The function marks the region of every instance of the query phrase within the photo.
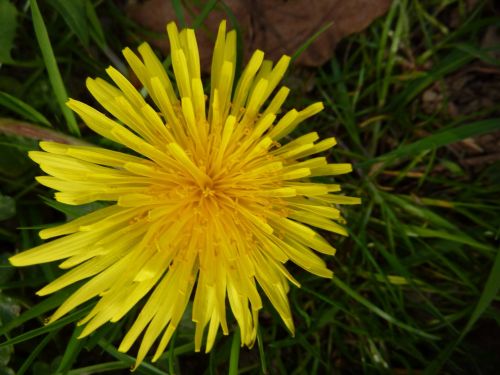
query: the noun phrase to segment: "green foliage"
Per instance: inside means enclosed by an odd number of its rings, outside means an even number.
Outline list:
[[[87,49],[89,45],[89,30],[88,19],[86,13],[86,0],[80,0],[69,1],[60,0],[50,0],[49,2],[64,19],[70,29],[78,38]]]
[[[17,18],[18,14],[16,7],[8,0],[0,0],[0,63],[5,63],[12,62],[11,51],[14,45],[14,41],[17,25]]]
[[[0,92],[0,106],[10,110],[25,119],[35,123],[39,123],[50,127],[51,125],[48,121],[43,115],[28,104],[22,101],[15,97],[4,92]]]
[[[79,135],[79,131],[74,114],[71,111],[65,104],[68,98],[64,84],[61,77],[44,21],[37,4],[36,0],[30,0],[33,22],[33,24],[40,49],[54,94],[60,107],[60,109],[67,123],[68,129],[73,135]]]
[[[144,362],[135,372],[139,374],[244,373],[252,374],[409,373],[493,373],[500,365],[493,338],[500,336],[499,302],[500,172],[498,162],[473,168],[462,161],[467,150],[451,148],[482,134],[494,134],[500,130],[498,105],[454,113],[449,110],[457,96],[450,85],[466,70],[481,66],[497,71],[500,63],[491,56],[495,48],[483,49],[480,42],[486,31],[500,20],[487,15],[490,5],[486,0],[469,9],[463,0],[394,1],[389,12],[363,32],[349,37],[338,46],[335,57],[321,68],[308,71],[293,69],[284,82],[293,89],[286,108],[302,108],[320,98],[327,108],[297,132],[317,131],[324,136],[336,136],[339,144],[328,157],[353,164],[354,172],[337,180],[349,196],[361,196],[364,204],[344,209],[350,235],[348,239],[330,238],[339,252],[327,261],[336,274],[333,280],[319,279],[291,266],[303,288],[292,287],[289,295],[296,326],[295,338],[290,336],[269,304],[263,310],[254,349],[240,349],[236,325],[231,325],[232,337],[220,335],[210,354],[194,353],[193,330],[188,310],[170,346],[157,363]],[[60,134],[66,141],[79,142],[67,134],[79,135],[78,123],[64,105],[67,95],[89,101],[84,88],[85,77],[102,75],[105,67],[111,64],[126,72],[119,50],[140,43],[146,32],[126,18],[114,2],[87,0],[38,2],[31,0],[28,11],[7,0],[0,1],[0,109],[0,374],[127,374],[134,362],[133,353],[121,354],[116,348],[132,318],[106,325],[84,340],[78,340],[78,320],[93,307],[88,303],[53,324],[43,325],[47,317],[78,285],[41,299],[34,293],[62,272],[53,264],[15,270],[7,261],[8,256],[41,243],[36,230],[95,210],[101,203],[73,207],[53,201],[53,194],[33,181],[40,171],[26,156],[44,134]],[[221,3],[207,0],[193,23],[197,26]],[[426,109],[425,92],[433,88],[443,94],[436,106]],[[82,141],[114,148],[88,130],[82,127]],[[41,125],[16,134],[15,121]],[[173,2],[177,15],[186,19],[180,0]]]

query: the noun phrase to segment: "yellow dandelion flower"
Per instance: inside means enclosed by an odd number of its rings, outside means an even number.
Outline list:
[[[332,273],[313,251],[333,255],[335,250],[313,227],[343,235],[348,233],[338,222],[344,222],[336,204],[357,204],[359,199],[339,195],[340,185],[315,182],[316,176],[332,176],[351,172],[351,164],[331,164],[323,156],[309,157],[330,149],[336,143],[334,137],[318,141],[318,133],[310,132],[293,140],[286,138],[302,122],[322,110],[322,103],[315,103],[300,111],[294,109],[281,116],[277,115],[290,90],[284,86],[275,91],[291,59],[285,55],[274,65],[257,50],[235,83],[236,31],[227,32],[224,21],[219,28],[212,59],[210,92],[207,100],[201,79],[198,49],[194,31],[190,29],[179,31],[173,22],[166,27],[170,42],[175,86],[148,44],[138,47],[139,56],[127,48],[123,51],[124,57],[149,94],[151,105],[120,72],[111,67],[106,71],[114,85],[100,78],[86,80],[89,91],[113,118],[81,102],[72,99],[67,103],[93,131],[134,151],[137,156],[101,148],[41,142],[42,151],[30,152],[30,157],[49,175],[36,178],[40,183],[57,191],[54,196],[59,202],[76,205],[97,201],[110,201],[110,205],[69,222],[40,232],[41,239],[61,237],[9,258],[13,265],[22,266],[63,260],[59,267],[70,270],[37,292],[43,296],[83,280],[88,280],[60,306],[50,319],[51,323],[87,301],[98,298],[92,310],[80,323],[85,325],[80,337],[85,337],[106,323],[118,321],[144,298],[143,306],[118,348],[125,353],[141,335],[136,364],[141,363],[156,341],[153,362],[163,353],[181,319],[188,304],[192,298],[192,320],[196,323],[195,348],[199,352],[207,326],[206,351],[212,349],[219,326],[228,335],[226,299],[240,329],[242,345],[252,346],[255,340],[262,301],[258,291],[260,287],[293,334],[294,327],[287,296],[289,282],[300,286],[283,265],[289,260],[319,277],[331,277]]]

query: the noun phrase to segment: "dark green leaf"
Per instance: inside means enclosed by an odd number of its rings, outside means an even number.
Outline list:
[[[17,26],[17,10],[15,6],[8,0],[0,0],[0,63],[12,62],[11,51],[13,47],[13,44]]]

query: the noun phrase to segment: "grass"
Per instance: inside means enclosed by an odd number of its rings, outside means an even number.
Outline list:
[[[292,288],[289,296],[297,327],[295,338],[290,336],[269,304],[264,307],[256,345],[250,350],[238,347],[237,332],[228,337],[220,336],[211,354],[194,354],[192,342],[193,328],[187,315],[165,355],[155,364],[145,363],[136,370],[140,374],[177,373],[235,374],[426,373],[489,374],[498,368],[500,257],[500,174],[498,163],[473,169],[460,164],[461,157],[448,146],[468,138],[500,130],[499,105],[468,113],[449,114],[449,79],[472,64],[487,64],[498,71],[499,65],[479,43],[486,30],[500,20],[489,15],[493,4],[483,0],[468,11],[464,0],[395,1],[388,13],[360,34],[350,36],[340,44],[333,59],[322,67],[306,72],[293,68],[286,79],[294,94],[286,107],[303,107],[317,99],[324,101],[326,110],[306,125],[324,135],[335,135],[340,143],[331,155],[333,159],[354,164],[354,173],[339,179],[350,195],[363,197],[363,205],[345,209],[350,237],[344,240],[331,238],[339,252],[328,261],[337,277],[327,282],[291,267],[303,287]],[[110,63],[124,69],[119,50],[140,40],[142,29],[119,14],[113,2],[89,1],[68,2],[58,1],[40,2],[40,10],[34,0],[16,8],[14,49],[0,52],[4,58],[0,67],[0,240],[2,244],[0,270],[0,373],[35,374],[127,374],[135,359],[116,350],[127,320],[107,325],[87,339],[76,340],[80,329],[73,324],[91,308],[88,304],[52,325],[43,326],[44,318],[70,294],[72,288],[40,300],[33,293],[61,272],[52,264],[16,270],[5,261],[10,254],[40,243],[36,229],[97,208],[95,203],[77,209],[52,202],[50,192],[33,182],[39,171],[26,157],[26,151],[38,148],[34,139],[15,132],[16,125],[28,122],[57,131],[64,137],[80,133],[63,105],[66,95],[86,99],[84,77],[101,75]],[[425,89],[439,87],[444,96],[433,110],[423,110]],[[81,129],[84,142],[106,144],[86,129]],[[216,1],[208,1],[196,25],[216,6]],[[315,78],[312,90],[303,83],[311,74]],[[6,9],[8,1],[0,0],[0,5]],[[457,18],[452,28],[448,19]],[[177,10],[182,2],[173,1]],[[40,128],[31,128],[36,136]]]

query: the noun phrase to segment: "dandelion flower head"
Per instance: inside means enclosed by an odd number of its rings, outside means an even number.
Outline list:
[[[302,122],[322,110],[322,103],[315,103],[300,111],[293,109],[281,115],[280,110],[289,92],[287,87],[278,87],[291,58],[284,56],[274,65],[258,49],[251,57],[239,79],[235,79],[236,55],[236,31],[226,32],[226,24],[221,22],[212,57],[210,89],[205,96],[195,32],[190,29],[178,30],[173,22],[167,26],[175,81],[171,81],[163,66],[147,43],[141,44],[137,55],[128,48],[123,51],[124,57],[148,93],[148,100],[118,71],[110,66],[106,71],[113,84],[99,78],[87,80],[87,88],[111,117],[84,103],[71,99],[67,103],[93,131],[131,150],[129,154],[97,147],[40,142],[41,151],[30,152],[30,157],[49,175],[36,178],[41,184],[56,190],[55,199],[65,204],[78,205],[96,201],[108,201],[109,205],[64,224],[41,230],[41,239],[58,238],[9,258],[13,265],[22,266],[62,260],[58,267],[69,270],[36,293],[43,296],[78,282],[82,284],[52,315],[49,322],[55,321],[84,303],[96,299],[92,309],[80,322],[84,327],[80,337],[85,337],[106,323],[118,321],[136,306],[141,306],[118,349],[126,353],[138,340],[137,364],[141,363],[153,346],[153,362],[164,352],[188,305],[192,301],[192,320],[195,324],[195,350],[200,350],[206,332],[206,352],[212,348],[220,326],[224,335],[229,333],[227,306],[240,328],[242,345],[252,346],[256,338],[259,312],[263,305],[259,287],[272,304],[292,334],[294,327],[287,295],[290,283],[300,286],[284,265],[289,261],[318,276],[329,278],[333,274],[315,252],[331,255],[336,251],[313,227],[343,235],[347,235],[337,204],[357,204],[359,199],[339,195],[340,185],[317,182],[315,177],[350,173],[351,164],[330,164],[321,153],[335,146],[335,138],[320,140],[316,132],[308,132],[293,140],[288,137]]]

